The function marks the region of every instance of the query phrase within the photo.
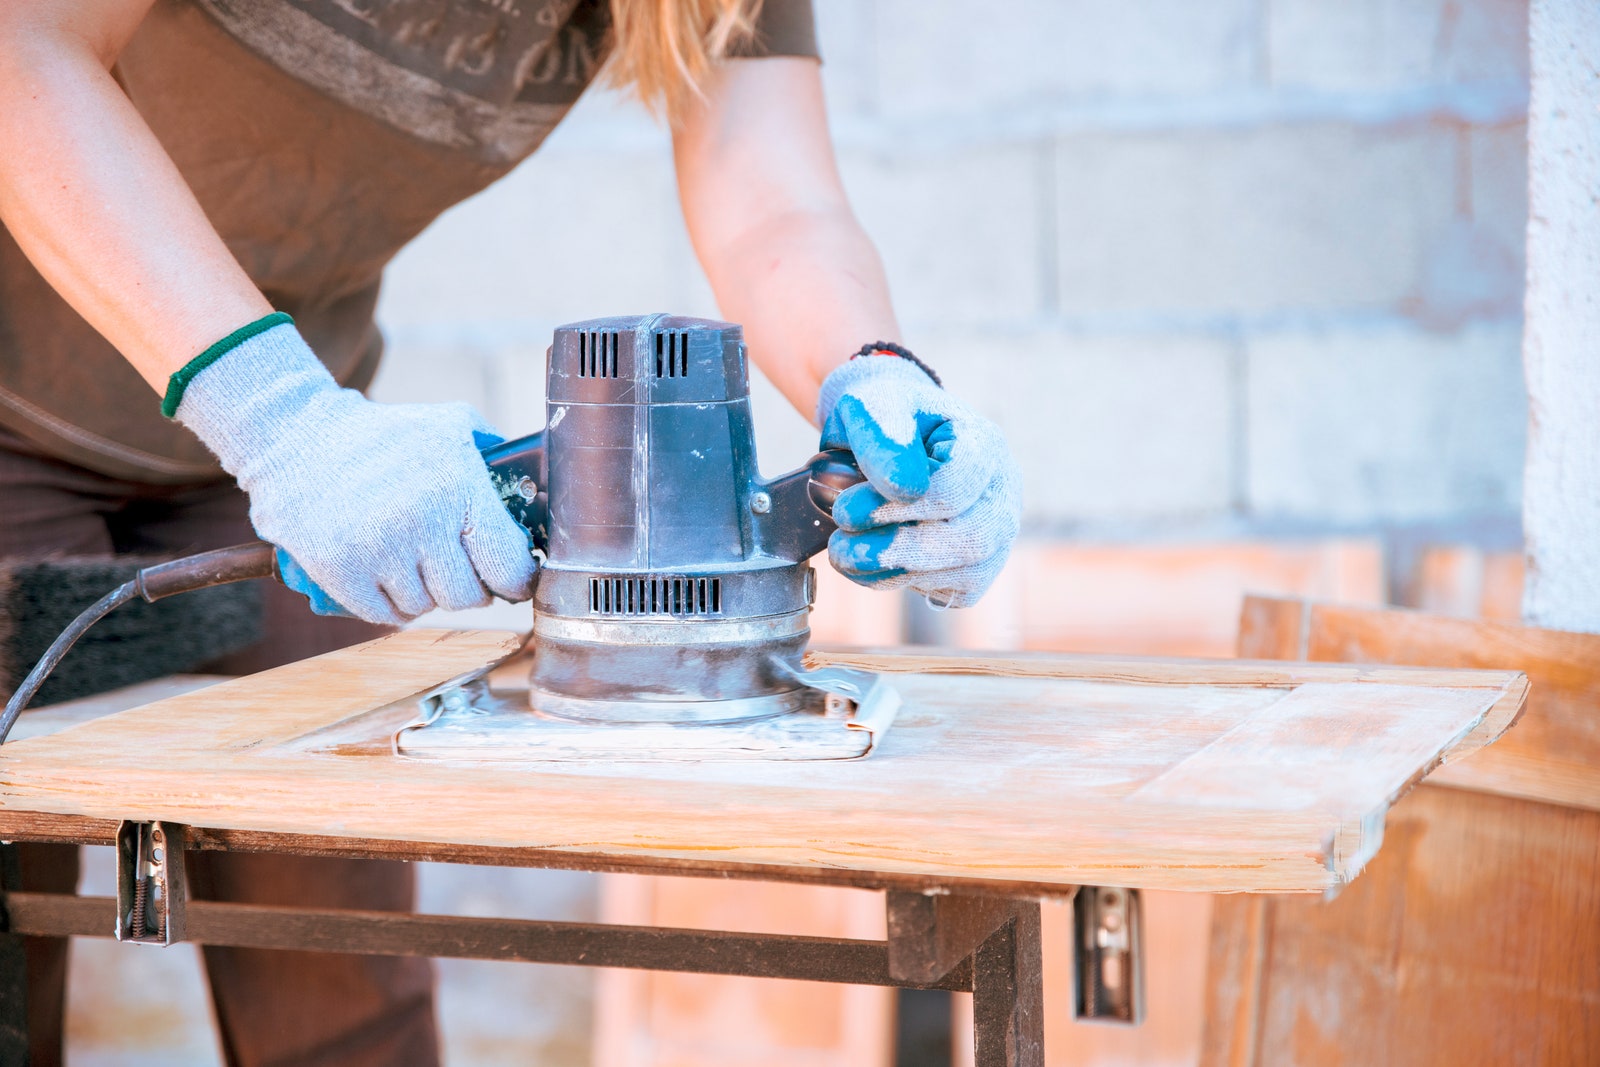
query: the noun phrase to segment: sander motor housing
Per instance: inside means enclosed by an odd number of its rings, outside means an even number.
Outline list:
[[[767,482],[759,477],[750,407],[746,348],[740,326],[711,320],[659,315],[597,319],[558,327],[548,355],[546,430],[484,451],[507,509],[526,527],[544,562],[534,598],[533,705],[549,715],[596,721],[708,722],[760,718],[800,709],[817,695],[798,680],[815,585],[809,558],[827,546],[834,497],[862,479],[849,452],[821,452],[805,467]]]

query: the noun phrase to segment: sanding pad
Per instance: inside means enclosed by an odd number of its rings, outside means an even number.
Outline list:
[[[853,700],[818,689],[801,710],[734,723],[584,722],[554,716],[529,707],[524,693],[495,694],[481,680],[435,694],[423,699],[420,717],[395,733],[395,754],[408,758],[506,763],[561,761],[802,761],[859,759],[870,754],[891,725],[900,705],[900,695],[878,676],[852,671]]]

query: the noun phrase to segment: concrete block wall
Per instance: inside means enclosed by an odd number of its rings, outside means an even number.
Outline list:
[[[1526,199],[1526,0],[815,0],[842,169],[861,219],[880,244],[911,344],[1005,429],[1026,471],[1029,533],[1038,539],[1197,541],[1239,536],[1376,534],[1395,544],[1425,536],[1499,547],[1516,537],[1524,422],[1519,343]],[[679,218],[666,135],[634,107],[595,93],[532,161],[432,227],[394,263],[379,312],[391,351],[373,392],[384,400],[471,400],[508,434],[541,426],[543,354],[555,324],[588,316],[656,310],[716,313]],[[76,950],[72,1063],[217,1064],[194,955],[148,956],[85,943]],[[590,976],[580,970],[459,962],[441,964],[441,1023],[451,1063],[589,1063]],[[1230,596],[1251,557],[1219,578],[1134,559],[1122,572],[1092,549],[1071,569],[1038,544],[1022,555],[1102,638],[1128,612],[1124,634],[1165,640],[1151,615],[1176,616],[1184,641],[1198,629],[1180,606]],[[557,872],[467,871],[428,865],[420,872],[425,908],[442,912],[589,918],[593,881]],[[763,467],[774,473],[804,461],[816,444],[812,429],[769,388],[758,384],[756,402]],[[186,988],[176,1016],[136,993]],[[1348,575],[1305,587],[1349,598]],[[114,969],[143,959],[164,966],[159,974]],[[1361,552],[1330,541],[1336,562]],[[1229,613],[1211,636],[1226,648]],[[108,871],[92,860],[90,887]]]
[[[1519,333],[1525,218],[1526,9],[1523,0],[1000,0],[977,8],[944,0],[817,0],[825,76],[843,171],[859,215],[882,249],[910,343],[1006,428],[1026,470],[1029,530],[1036,535],[1130,538],[1276,533],[1438,531],[1441,536],[1514,541],[1524,443]],[[663,308],[716,313],[678,217],[665,133],[627,103],[599,93],[582,104],[541,153],[497,186],[442,218],[394,264],[381,312],[393,348],[376,390],[382,398],[471,398],[509,432],[540,424],[542,353],[555,323],[591,315]],[[763,465],[773,472],[795,465],[813,448],[810,429],[768,389],[757,398]]]

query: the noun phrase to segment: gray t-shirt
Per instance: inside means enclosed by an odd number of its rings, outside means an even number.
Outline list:
[[[607,56],[610,17],[607,0],[157,0],[112,72],[175,162],[231,251],[276,308],[292,313],[308,341],[342,382],[361,389],[373,378],[383,345],[372,318],[383,268],[401,247],[449,207],[488,186],[537,149],[593,80]],[[157,400],[129,364],[49,287],[0,227],[0,424],[63,460],[119,478],[165,484],[204,483],[224,476],[207,449],[184,428],[160,417]],[[742,54],[817,56],[810,0],[764,0],[756,42]]]

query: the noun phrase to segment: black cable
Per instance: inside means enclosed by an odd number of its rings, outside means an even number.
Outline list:
[[[91,626],[112,611],[139,596],[138,579],[125,583],[101,598],[85,610],[67,626],[49,647],[7,702],[4,714],[0,718],[0,745],[4,742],[19,715],[31,701],[58,663]]]
[[[137,598],[153,603],[168,596],[217,585],[277,575],[275,548],[270,544],[258,541],[215,550],[144,568],[136,573],[133,579],[107,594],[84,611],[57,637],[10,698],[0,719],[0,745],[4,742],[19,715],[29,704],[60,661],[89,628],[113,610]]]

